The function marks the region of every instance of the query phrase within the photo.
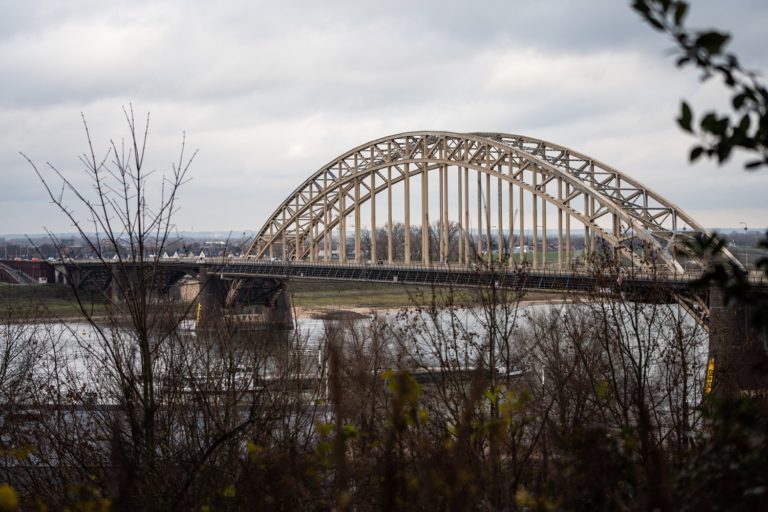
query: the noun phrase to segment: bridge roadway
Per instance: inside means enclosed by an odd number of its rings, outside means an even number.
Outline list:
[[[667,300],[675,300],[674,295],[690,292],[690,283],[701,276],[695,273],[678,274],[664,273],[649,274],[637,272],[623,272],[619,274],[605,275],[583,269],[567,270],[556,269],[471,266],[440,264],[433,263],[429,266],[396,264],[341,263],[294,261],[276,261],[248,258],[178,258],[157,260],[156,269],[178,276],[188,275],[197,276],[203,271],[224,278],[270,278],[282,280],[299,279],[316,279],[392,283],[415,285],[470,287],[496,287],[509,289],[587,292],[597,289],[620,288],[638,298],[645,297],[655,302],[665,296]],[[70,275],[77,273],[93,276],[108,272],[104,263],[97,260],[80,260],[56,264],[58,268],[65,267]],[[154,260],[144,261],[145,266],[156,265]],[[128,267],[139,265],[131,262],[123,262]],[[117,267],[118,262],[107,262]]]
[[[214,303],[226,308],[241,296],[241,303],[267,304],[274,308],[277,296],[284,291],[286,282],[295,279],[317,279],[362,282],[373,282],[446,287],[496,288],[507,290],[569,292],[582,294],[597,293],[620,293],[623,299],[648,303],[678,303],[706,329],[710,329],[711,298],[708,290],[692,288],[691,284],[702,275],[698,273],[673,274],[663,269],[653,273],[627,271],[604,273],[583,269],[564,270],[551,268],[516,268],[504,266],[486,267],[440,264],[420,265],[283,261],[249,258],[170,258],[144,261],[145,268],[151,268],[157,287],[167,289],[185,275],[198,276],[205,282],[203,296],[207,297],[208,307]],[[141,264],[132,262],[103,262],[96,260],[57,262],[58,274],[65,274],[77,287],[106,290],[114,286],[114,275],[137,269]],[[285,297],[275,311],[281,324],[290,325],[290,298]],[[765,290],[768,286],[762,277],[752,280],[753,284]],[[247,296],[239,292],[241,284],[251,282]],[[230,281],[225,289],[212,285],[216,282]],[[122,265],[122,272],[109,269],[109,265]]]
[[[685,291],[698,275],[677,275],[621,274],[621,278],[597,275],[593,272],[572,270],[517,268],[502,266],[493,267],[432,264],[428,266],[415,265],[343,263],[278,261],[247,259],[211,259],[206,261],[190,260],[162,263],[166,265],[188,265],[227,277],[268,277],[288,279],[317,279],[378,282],[423,285],[467,287],[491,287],[536,290],[571,291],[587,292],[597,288],[621,284],[623,288],[644,292],[659,290],[675,293]]]

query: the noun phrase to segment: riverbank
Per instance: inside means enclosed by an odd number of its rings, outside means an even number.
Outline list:
[[[473,305],[480,305],[484,300],[477,289],[434,287],[397,284],[392,283],[326,281],[320,280],[291,281],[289,287],[294,307],[304,311],[341,309],[359,312],[373,310],[395,310],[429,303],[434,299],[438,303],[447,303]],[[536,291],[524,293],[522,300],[527,301],[560,301],[567,297],[568,294]]]
[[[436,304],[451,303],[478,307],[483,301],[477,290],[457,289],[384,283],[326,281],[320,280],[290,281],[289,288],[296,318],[313,319],[357,319],[371,316],[376,313],[393,313],[401,310],[431,303],[434,297]],[[62,285],[47,285],[31,286],[5,285],[0,288],[0,319],[16,323],[30,321],[40,322],[77,321],[83,319],[74,294],[69,287]],[[530,305],[540,303],[561,302],[567,298],[564,293],[528,292],[522,297],[521,305]],[[81,297],[94,317],[103,317],[106,313],[105,296],[95,292],[89,292]],[[195,310],[187,305],[177,304],[180,309]]]
[[[17,323],[29,321],[58,321],[62,319],[82,319],[82,315],[74,293],[69,286],[53,284],[33,285],[19,285],[3,284],[0,288],[0,320]],[[89,311],[95,316],[105,315],[105,299],[101,294],[94,292],[85,292],[81,294],[82,303],[87,305]]]
[[[352,304],[337,304],[331,307],[324,307],[312,306],[314,307],[300,306],[294,307],[294,314],[297,320],[346,320],[351,321],[371,318],[376,315],[392,315],[409,310],[416,309],[418,306],[412,303],[407,305],[387,307],[365,307]],[[520,300],[519,304],[520,309],[532,306],[552,304],[563,304],[571,302],[572,300],[563,296],[558,297]]]

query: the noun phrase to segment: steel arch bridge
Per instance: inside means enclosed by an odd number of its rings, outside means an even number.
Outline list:
[[[529,263],[534,268],[549,267],[570,268],[575,254],[571,234],[584,235],[580,257],[586,262],[596,251],[609,249],[624,262],[645,270],[660,269],[680,274],[702,269],[703,263],[687,250],[685,242],[706,230],[672,202],[623,172],[574,150],[534,138],[503,133],[459,133],[436,131],[419,131],[388,136],[363,144],[339,156],[315,172],[282,202],[258,232],[246,254],[250,258],[367,263],[376,260],[426,266],[449,263],[468,265],[479,259]],[[402,223],[401,250],[395,247],[394,218]],[[412,237],[420,239],[420,248],[410,246]],[[728,251],[725,257],[741,265]],[[353,252],[346,248],[349,239],[354,245]]]

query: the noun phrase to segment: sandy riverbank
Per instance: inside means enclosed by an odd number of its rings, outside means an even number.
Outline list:
[[[294,308],[295,318],[304,320],[309,319],[332,320],[357,320],[367,318],[371,318],[375,315],[387,315],[409,310],[414,310],[416,306],[398,307],[377,307],[350,305],[332,305],[334,306],[316,307],[299,306]],[[569,299],[559,299],[553,300],[537,299],[535,300],[523,300],[518,304],[522,308],[538,305],[553,304],[563,304],[573,302]]]
[[[363,307],[352,305],[336,305],[325,307],[294,307],[295,318],[304,320],[309,319],[334,320],[354,320],[373,317],[376,314],[384,314],[395,313],[407,308],[385,308]]]

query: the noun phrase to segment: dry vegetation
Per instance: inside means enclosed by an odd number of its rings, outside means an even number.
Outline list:
[[[149,331],[151,382],[145,382],[136,328],[100,323],[85,335],[30,321],[5,324],[3,335],[2,398],[3,481],[10,482],[27,508],[97,507],[131,510],[340,509],[357,510],[665,510],[721,508],[751,510],[762,504],[767,452],[764,423],[745,402],[704,402],[702,393],[706,335],[673,304],[643,305],[623,300],[620,293],[600,294],[553,307],[520,308],[524,294],[506,290],[484,291],[417,295],[418,305],[397,315],[353,322],[328,321],[320,343],[310,346],[300,333],[277,335],[224,324],[196,333],[160,321]],[[146,383],[153,386],[152,408],[146,398]]]
[[[604,288],[585,299],[556,306],[522,309],[520,290],[441,291],[419,290],[411,294],[413,309],[360,322],[327,321],[321,339],[313,346],[301,335],[248,330],[222,320],[192,332],[182,320],[189,314],[156,293],[151,273],[158,260],[145,257],[145,242],[162,248],[173,227],[169,220],[189,162],[183,155],[169,173],[159,203],[150,209],[143,191],[152,190],[143,171],[143,141],[128,110],[129,145],[111,147],[105,159],[96,158],[92,147],[82,159],[94,184],[95,198],[84,196],[61,175],[65,188],[87,213],[85,223],[70,218],[82,230],[96,223],[104,234],[103,245],[148,269],[140,274],[122,259],[109,263],[117,284],[116,297],[102,299],[103,314],[94,316],[90,299],[74,292],[84,324],[41,324],[35,316],[5,320],[0,333],[0,483],[0,508],[71,510],[754,510],[766,509],[768,447],[766,422],[749,401],[703,397],[704,333],[675,306],[663,303],[639,304],[626,300],[620,287]],[[51,192],[51,200],[72,216],[62,194]],[[609,261],[603,269],[617,283]]]

